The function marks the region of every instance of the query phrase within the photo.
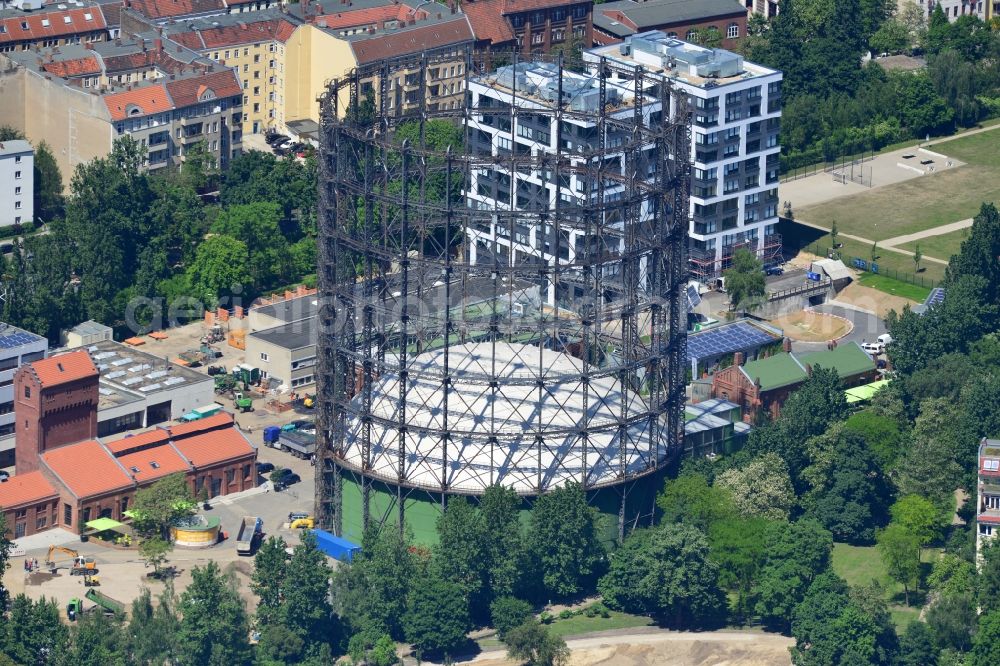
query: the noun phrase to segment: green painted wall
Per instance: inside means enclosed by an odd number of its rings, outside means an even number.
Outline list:
[[[588,495],[589,502],[598,512],[598,526],[601,540],[610,547],[617,539],[619,506],[622,489],[626,491],[626,533],[636,527],[648,526],[656,494],[663,488],[663,474],[654,474],[637,481],[622,485],[591,491]],[[441,494],[420,490],[404,490],[404,520],[415,544],[433,546],[438,543],[436,524],[441,508]],[[363,532],[361,477],[352,471],[343,470],[342,496],[343,500],[343,536],[360,544]],[[380,523],[396,523],[398,515],[396,487],[376,480],[372,484],[369,498],[370,520]],[[522,501],[521,522],[527,528],[533,498],[526,498]]]

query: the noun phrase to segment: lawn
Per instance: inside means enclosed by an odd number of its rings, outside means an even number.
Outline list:
[[[910,592],[912,606],[904,606],[903,587],[890,578],[875,547],[871,546],[853,546],[841,543],[834,543],[831,565],[834,572],[843,578],[853,587],[868,585],[874,580],[886,589],[886,597],[890,604],[890,613],[897,630],[903,630],[907,624],[919,615],[920,607],[914,600],[922,601],[923,594]],[[924,549],[921,558],[924,563],[925,575],[929,573],[930,563],[940,555],[940,551],[936,549]]]
[[[968,228],[930,237],[898,246],[913,252],[918,243],[924,256],[935,257],[946,261],[959,252],[961,244],[968,236],[971,230]]]
[[[831,247],[830,235],[821,231],[791,222],[782,221],[778,226],[778,231],[782,236],[782,240],[786,255],[793,254],[800,250],[823,253]],[[913,275],[914,266],[912,257],[884,248],[877,248],[878,266]],[[871,245],[845,238],[841,235],[837,240],[844,245],[839,251],[850,268],[852,257],[859,257],[868,261],[871,256]],[[921,266],[926,269],[917,276],[918,281],[923,280],[928,288],[943,279],[945,266],[934,262],[924,261]],[[925,254],[931,254],[928,250]]]
[[[556,619],[548,626],[551,634],[562,637],[618,629],[622,629],[649,625],[653,622],[647,617],[612,611],[609,618],[603,618],[599,615],[590,619],[583,614],[575,615],[567,619]]]
[[[860,275],[858,281],[861,285],[877,289],[886,293],[919,302],[923,302],[930,293],[931,289],[888,277],[883,275],[866,272]]]
[[[795,210],[795,217],[828,228],[836,221],[839,231],[865,238],[880,240],[916,232],[973,217],[984,201],[1000,201],[1000,167],[969,164],[961,167],[870,190],[856,195],[841,197],[828,202]],[[939,150],[945,150],[953,144],[989,137],[1000,139],[1000,130],[978,135],[942,145]],[[991,150],[1000,152],[1000,142],[983,140],[992,146]]]

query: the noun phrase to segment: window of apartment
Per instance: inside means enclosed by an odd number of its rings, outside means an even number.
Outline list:
[[[243,54],[245,57],[249,55],[249,48],[247,47],[245,47],[243,51]]]
[[[269,357],[268,353],[262,352],[260,354],[260,360],[265,362],[269,361]]]
[[[573,17],[579,19],[586,17],[587,13],[587,5],[579,5],[573,8]]]
[[[256,79],[260,79],[260,72],[259,70],[255,70],[253,74],[253,78]]]
[[[687,32],[685,39],[690,42],[696,41],[698,37],[698,31],[692,29]]]
[[[275,45],[276,44],[273,43],[269,44],[269,51],[273,53],[274,51],[275,53]]]
[[[760,193],[754,193],[756,194],[746,195],[745,198],[745,205],[749,206],[757,204],[759,201]]]
[[[8,414],[14,411],[14,405],[13,401],[7,401],[9,402],[0,403],[0,414]]]
[[[273,69],[275,68],[275,61],[274,59],[270,59],[268,63],[268,68]]]
[[[542,44],[544,40],[544,36],[543,32],[539,31],[540,32],[532,32],[531,44]]]
[[[249,64],[244,64],[243,67],[243,73],[245,73],[249,72]]]
[[[736,23],[730,23],[727,28],[727,38],[734,39],[739,37],[739,25]]]
[[[24,397],[26,398],[30,398],[31,396],[31,387],[29,386],[25,386],[24,389]]]
[[[15,179],[20,179],[22,174],[22,172],[20,171],[16,171],[15,174]]]
[[[260,111],[260,104],[258,103],[254,103],[253,106],[253,112],[255,113],[259,113]]]
[[[15,164],[20,164],[21,162],[22,157],[19,155],[17,156],[15,156]]]
[[[227,485],[234,483],[235,479],[235,469],[227,469],[226,472],[226,481]]]
[[[20,209],[21,207],[21,201],[15,201],[14,209]]]
[[[985,459],[983,462],[982,469],[989,471],[995,471],[1000,470],[1000,460],[994,459]]]
[[[214,52],[212,58],[217,61],[219,60],[219,52]]]
[[[253,58],[254,65],[260,62],[260,56],[259,54],[255,54]]]
[[[226,50],[224,53],[224,59],[228,60],[230,57],[230,51]]]
[[[253,89],[253,95],[255,96],[259,96],[260,92],[260,88],[259,86],[255,86]]]
[[[18,186],[16,187],[15,188],[15,195],[17,195],[21,194],[21,188],[22,187]]]
[[[47,516],[43,514],[36,516],[36,530],[44,529],[47,525]]]

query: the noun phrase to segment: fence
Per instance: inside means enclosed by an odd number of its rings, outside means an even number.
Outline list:
[[[931,289],[935,288],[938,283],[931,279],[911,273],[904,272],[879,264],[870,260],[852,256],[839,255],[833,248],[822,247],[818,244],[812,244],[805,250],[817,256],[839,258],[849,267],[862,271],[869,272],[907,283]]]
[[[874,150],[866,150],[861,152],[849,154],[837,157],[831,160],[820,161],[813,164],[793,169],[782,169],[781,182],[787,182],[824,172],[841,171],[848,169],[855,163],[862,164],[866,161],[871,161],[876,154]],[[870,175],[867,183],[861,183],[870,186]]]

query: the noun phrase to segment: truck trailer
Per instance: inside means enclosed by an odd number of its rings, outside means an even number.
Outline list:
[[[350,563],[361,550],[361,546],[341,537],[339,537],[327,531],[319,529],[310,530],[316,539],[318,549],[329,557],[333,558],[339,561]]]
[[[254,543],[263,532],[262,525],[262,519],[254,516],[245,516],[242,520],[237,538],[236,547],[238,555],[253,555]]]
[[[311,433],[295,430],[297,431],[281,431],[278,438],[277,447],[301,459],[310,459],[315,455],[316,449],[316,435]]]

